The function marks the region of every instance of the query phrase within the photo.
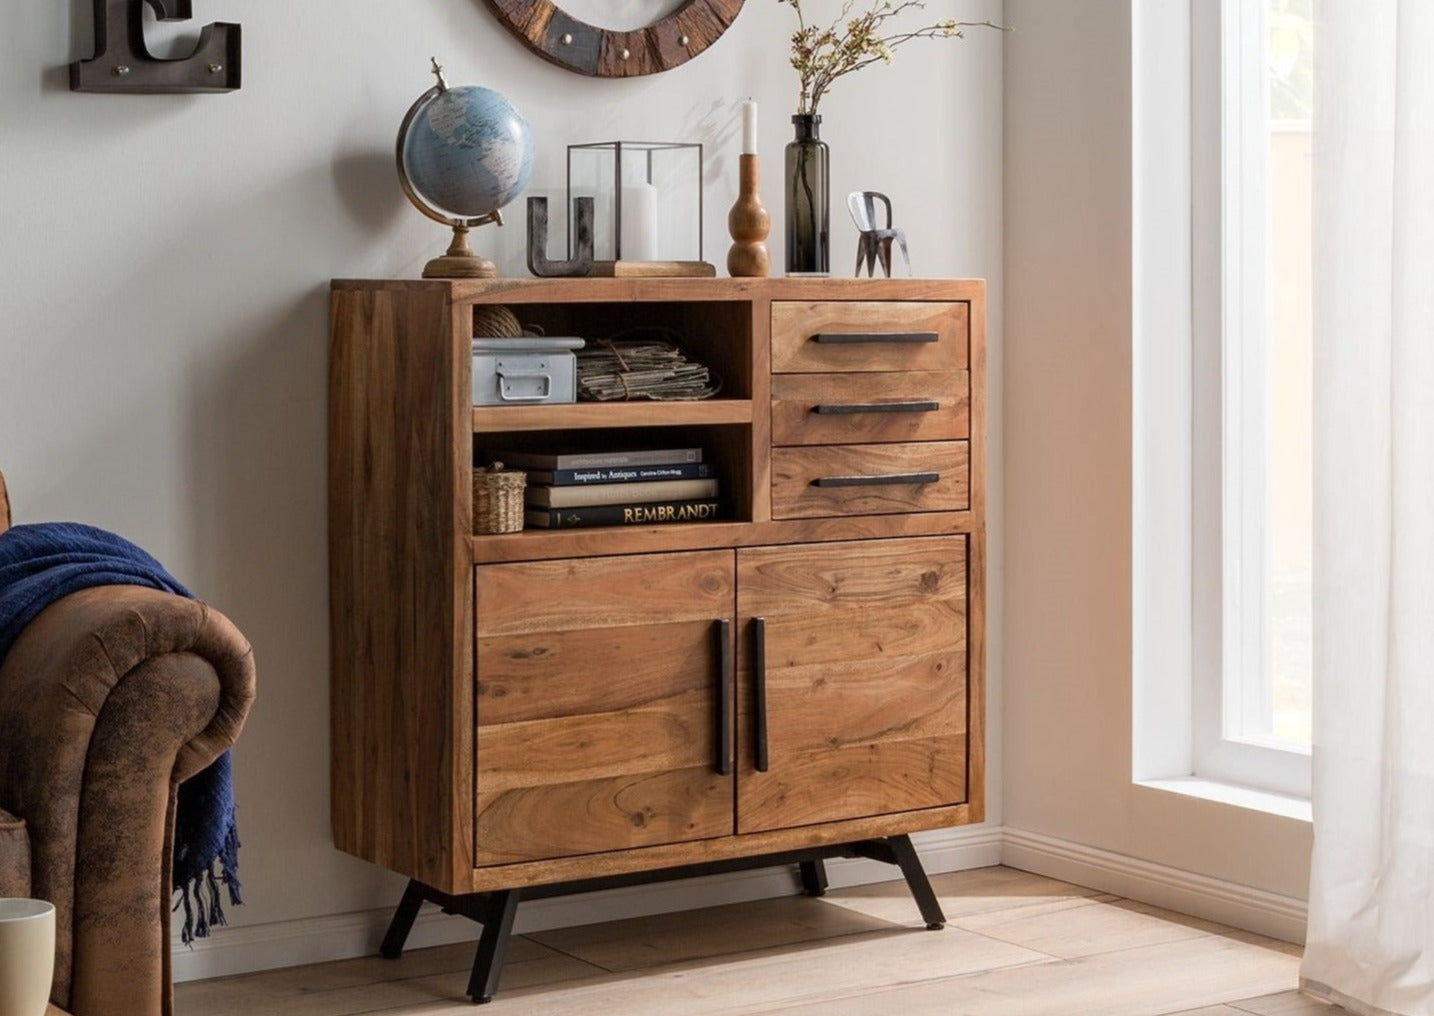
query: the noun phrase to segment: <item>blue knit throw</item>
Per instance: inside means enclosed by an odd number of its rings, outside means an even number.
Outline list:
[[[74,522],[16,526],[0,534],[0,663],[28,623],[49,605],[69,594],[86,588],[108,585],[142,585],[186,597],[193,597],[156,559],[134,544],[107,531]],[[180,937],[185,944],[208,935],[210,927],[226,924],[217,882],[226,883],[230,904],[241,905],[231,758],[227,751],[211,765],[178,787],[172,880],[186,914]]]

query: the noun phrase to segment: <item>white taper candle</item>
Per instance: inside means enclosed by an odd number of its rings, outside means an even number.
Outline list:
[[[757,155],[757,105],[754,100],[749,99],[741,103],[742,115],[743,141],[742,154]]]

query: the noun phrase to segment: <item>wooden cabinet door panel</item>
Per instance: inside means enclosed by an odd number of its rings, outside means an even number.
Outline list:
[[[477,569],[477,864],[500,864],[723,836],[732,833],[733,779],[717,772],[722,622],[731,622],[733,606],[733,554],[729,551],[488,565]]]
[[[745,833],[961,803],[967,796],[967,582],[966,537],[953,536],[738,551],[739,668],[737,830]],[[755,643],[759,617],[763,634],[768,769],[756,770]]]

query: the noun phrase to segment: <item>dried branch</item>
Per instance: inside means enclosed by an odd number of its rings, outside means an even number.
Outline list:
[[[948,19],[908,31],[886,33],[887,22],[913,9],[925,10],[927,0],[873,0],[873,7],[852,16],[857,0],[845,0],[839,13],[829,26],[821,27],[807,22],[800,0],[778,0],[795,10],[799,27],[791,36],[792,50],[790,61],[800,78],[798,114],[815,114],[822,97],[837,79],[876,62],[890,63],[895,49],[916,39],[935,38],[965,38],[963,29],[981,27],[1004,31],[1010,30],[991,21],[963,22]]]

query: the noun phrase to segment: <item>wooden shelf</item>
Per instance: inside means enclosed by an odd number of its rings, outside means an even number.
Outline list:
[[[647,526],[582,527],[562,530],[528,529],[517,533],[476,535],[471,538],[474,558],[477,562],[496,562],[514,560],[540,560],[592,554],[605,555],[619,553],[661,552],[731,546],[740,541],[751,523],[727,520]]]
[[[608,428],[727,424],[750,424],[753,419],[753,401],[746,399],[713,399],[693,402],[587,402],[551,405],[473,407],[472,424],[474,432],[504,432],[566,429],[573,430]]]
[[[508,534],[482,534],[470,536],[473,562],[486,563],[639,553],[648,553],[782,544],[794,541],[815,543],[973,532],[978,523],[970,511],[916,513],[900,515],[756,522],[733,520],[649,526],[584,527],[560,530],[530,529]]]

